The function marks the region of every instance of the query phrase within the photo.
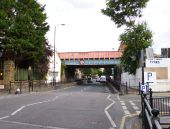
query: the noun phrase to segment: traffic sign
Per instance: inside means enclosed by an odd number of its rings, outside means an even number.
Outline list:
[[[140,86],[140,90],[144,92],[142,93],[148,93],[149,91],[149,86],[146,84],[141,84]]]
[[[144,76],[145,83],[149,83],[151,85],[156,85],[157,81],[156,80],[156,72],[146,72],[145,71]]]

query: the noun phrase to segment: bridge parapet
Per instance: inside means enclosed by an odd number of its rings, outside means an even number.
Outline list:
[[[120,64],[120,57],[121,53],[117,51],[97,51],[93,52],[72,52],[58,53],[60,59],[64,62],[65,62],[66,65],[113,65]]]

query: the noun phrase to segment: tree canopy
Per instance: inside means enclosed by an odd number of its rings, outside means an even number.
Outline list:
[[[139,62],[141,54],[141,50],[143,49],[143,50],[148,47],[151,46],[152,40],[152,32],[147,28],[147,24],[145,23],[141,23],[143,24],[134,25],[132,28],[128,28],[120,37],[120,41],[122,41],[125,45],[126,46],[124,50],[123,54],[121,58],[121,63],[125,71],[131,73],[131,74],[135,74],[136,72],[136,70],[139,66]]]
[[[146,7],[146,3],[150,0],[107,0],[106,5],[106,9],[102,9],[102,12],[103,14],[108,16],[112,18],[110,19],[113,20],[115,24],[119,27],[123,26],[121,25],[131,26],[133,25],[137,17],[141,17],[142,16],[141,12],[142,8]]]
[[[34,0],[1,0],[0,3],[0,50],[2,53],[4,60],[8,60],[9,59],[14,60],[18,63],[23,62],[21,61],[26,60],[31,63],[40,62],[40,61],[45,54],[45,52],[48,48],[50,46],[46,42],[45,33],[49,30],[49,26],[46,22],[47,17],[44,11],[45,6],[42,6]]]

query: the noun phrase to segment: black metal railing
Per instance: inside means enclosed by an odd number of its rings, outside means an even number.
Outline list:
[[[170,105],[170,97],[165,97],[163,98],[153,98],[152,103],[153,103],[153,107],[159,109],[161,117],[162,116],[170,116],[170,107],[169,109]]]
[[[9,92],[10,94],[14,92],[15,93],[23,94],[21,93],[25,92],[38,91],[40,89],[44,87],[47,88],[47,81],[45,80],[30,80],[26,81],[10,81],[9,86]],[[18,88],[19,90],[19,92],[15,92],[17,91]]]
[[[170,97],[153,97],[152,93],[153,95],[152,89],[150,89],[149,94],[150,95],[148,99],[150,103],[151,108],[154,108],[159,109],[160,113],[158,114],[161,116],[170,116],[170,107],[169,109],[170,105]]]
[[[141,100],[142,112],[141,112],[143,123],[145,129],[162,129],[161,125],[160,125],[159,110],[155,108],[151,108],[150,103],[148,100],[150,99],[147,98],[147,94],[142,92],[141,90]]]

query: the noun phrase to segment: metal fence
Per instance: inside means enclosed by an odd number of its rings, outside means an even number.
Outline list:
[[[149,95],[150,95],[148,99],[150,103],[151,108],[155,108],[159,110],[160,112],[160,116],[170,116],[170,97],[153,97],[152,93],[153,95],[153,93],[151,89],[150,90]]]
[[[141,114],[142,112],[142,116],[143,124],[145,129],[162,129],[161,125],[160,125],[159,110],[155,108],[151,108],[150,104],[147,98],[147,95],[146,94],[142,92],[141,95],[141,102],[142,110]]]
[[[152,103],[153,104],[152,107],[159,109],[161,117],[162,116],[170,116],[170,97],[166,97],[162,98],[153,98]]]
[[[38,91],[42,88],[47,87],[48,85],[46,80],[30,80],[26,81],[10,81],[9,90],[10,95],[12,93],[18,93],[16,92],[18,88],[19,90],[19,92],[20,94],[25,92]]]

